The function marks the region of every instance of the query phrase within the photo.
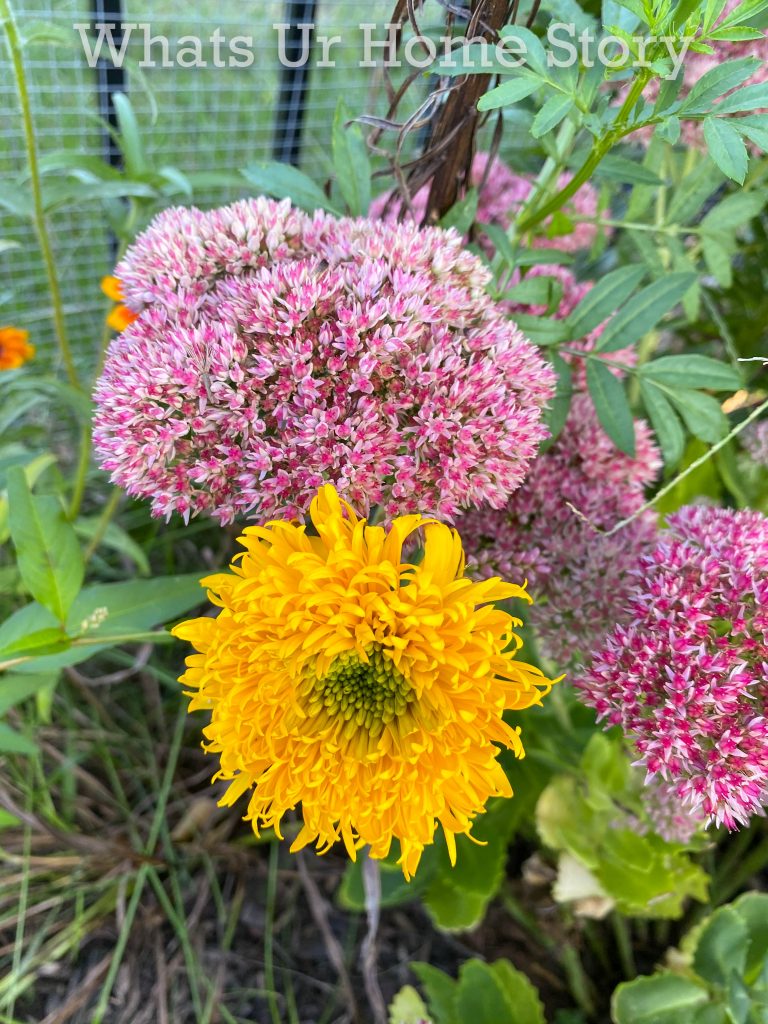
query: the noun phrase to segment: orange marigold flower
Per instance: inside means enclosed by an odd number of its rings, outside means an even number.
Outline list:
[[[518,729],[504,723],[503,712],[537,705],[553,684],[536,668],[517,660],[520,621],[492,603],[515,597],[529,599],[524,588],[494,578],[478,583],[464,577],[464,553],[457,531],[418,514],[395,518],[388,530],[359,518],[328,484],[311,503],[312,528],[283,520],[245,529],[240,542],[245,548],[226,572],[202,580],[221,613],[181,623],[173,632],[196,647],[181,680],[191,698],[190,710],[209,709],[213,717],[204,731],[206,749],[221,756],[217,776],[231,781],[221,803],[228,806],[251,790],[247,816],[255,831],[271,826],[279,837],[282,817],[300,803],[303,825],[291,851],[314,842],[323,853],[341,839],[352,859],[365,844],[375,859],[387,856],[393,839],[399,840],[401,869],[409,879],[441,824],[451,858],[455,859],[455,834],[467,834],[490,797],[512,795],[511,786],[497,759],[500,746],[524,756]],[[424,534],[423,556],[417,564],[403,560],[403,542],[420,528]]]
[[[34,356],[36,348],[28,342],[29,332],[12,326],[0,327],[0,371],[17,369]]]
[[[101,289],[106,296],[118,304],[112,310],[106,319],[106,323],[115,331],[122,332],[128,325],[136,320],[139,315],[124,304],[124,297],[120,280],[113,276],[105,276],[101,282]]]

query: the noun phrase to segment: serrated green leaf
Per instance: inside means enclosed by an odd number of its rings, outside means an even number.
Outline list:
[[[697,279],[694,273],[673,273],[649,285],[628,301],[624,307],[611,319],[597,341],[596,351],[608,353],[632,345],[656,326],[664,316],[678,304]]]
[[[521,44],[520,54],[525,56],[525,60],[532,71],[545,79],[549,77],[547,55],[541,40],[533,31],[520,25],[507,25],[499,33],[505,44],[509,41],[516,41]]]
[[[641,379],[640,384],[641,396],[663,454],[665,466],[670,470],[678,465],[683,455],[685,442],[685,434],[679,418],[663,393],[651,382]]]
[[[634,423],[624,387],[622,383],[603,362],[593,358],[588,358],[586,365],[587,384],[599,421],[610,438],[620,450],[633,457],[635,453],[635,434]]]
[[[64,622],[71,606],[81,587],[84,576],[84,563],[81,549],[71,524],[67,521],[59,500],[51,495],[37,496],[32,494],[24,470],[17,466],[9,470],[7,480],[9,511],[9,529],[17,554],[19,570],[25,586],[34,599],[52,612],[59,622]]]
[[[458,988],[457,982],[442,971],[427,963],[419,962],[411,962],[411,969],[421,983],[425,991],[429,1009],[437,1024],[461,1024],[456,1007],[456,999]]]
[[[749,159],[747,150],[740,133],[734,126],[724,119],[713,117],[706,117],[703,123],[704,136],[710,156],[724,174],[739,184],[743,184],[746,177]]]
[[[245,179],[260,191],[279,199],[288,198],[297,206],[309,212],[321,209],[340,216],[342,212],[332,203],[314,181],[296,168],[286,164],[272,161],[259,164],[251,164],[242,172]]]
[[[548,98],[535,116],[531,129],[531,133],[534,138],[540,138],[557,127],[574,108],[574,101],[569,95],[557,94]]]
[[[543,84],[540,79],[530,76],[520,76],[508,81],[504,81],[498,86],[484,94],[478,102],[478,111],[486,111],[496,109],[517,103],[534,93]]]
[[[343,99],[339,99],[332,128],[332,149],[335,175],[337,183],[350,214],[354,216],[365,216],[368,212],[371,200],[371,166],[367,146],[360,128],[357,124],[346,124],[351,119]]]
[[[645,267],[629,265],[610,272],[598,281],[585,295],[567,319],[570,335],[574,340],[584,337],[599,326],[628,299],[645,275]]]
[[[718,391],[734,391],[740,388],[743,384],[740,374],[732,365],[713,358],[697,354],[664,356],[644,364],[640,370],[641,377],[669,385],[690,389],[702,388]]]
[[[715,443],[724,437],[728,429],[728,422],[717,400],[710,396],[698,391],[666,387],[665,393],[677,408],[691,433],[701,440],[711,444]]]
[[[761,83],[745,86],[724,99],[713,108],[713,113],[719,117],[728,114],[747,112],[752,112],[760,108],[768,106],[768,83]]]
[[[480,1024],[545,1024],[543,1008],[536,990],[526,976],[516,969],[507,961],[500,960],[491,965],[478,960],[469,960],[463,964],[460,971],[456,1003],[459,1020]]]
[[[733,280],[733,272],[732,263],[736,246],[735,238],[729,233],[708,232],[702,235],[702,251],[707,268],[722,289],[727,289],[731,287]]]
[[[696,1009],[708,1003],[707,989],[683,977],[669,973],[663,973],[655,976],[639,978],[619,985],[613,995],[611,1006],[612,1018],[615,1024],[689,1024]]]
[[[725,61],[708,70],[694,85],[688,95],[681,104],[677,114],[682,117],[689,117],[693,114],[705,114],[710,112],[716,99],[747,81],[760,67],[760,62],[757,58],[747,57],[741,59]]]
[[[395,997],[389,1008],[389,1024],[431,1024],[426,1006],[416,990],[411,986],[405,986]]]
[[[686,225],[691,223],[702,207],[723,182],[722,173],[708,157],[698,161],[693,171],[685,177],[676,189],[672,197],[665,221],[667,225],[681,224]]]
[[[738,192],[728,196],[709,211],[706,216],[702,219],[700,227],[703,232],[730,230],[747,223],[761,213],[766,203],[766,194],[763,190],[752,192]]]

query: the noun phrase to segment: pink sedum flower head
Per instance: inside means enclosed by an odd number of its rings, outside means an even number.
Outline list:
[[[641,554],[653,546],[656,536],[655,513],[645,513],[611,537],[602,534],[643,506],[645,488],[654,480],[662,464],[646,423],[636,421],[636,455],[634,459],[618,451],[599,425],[589,395],[577,394],[565,426],[554,445],[537,457],[525,482],[501,510],[485,508],[468,512],[457,524],[463,538],[471,572],[483,578],[508,572],[526,578],[535,603],[527,613],[545,655],[562,668],[585,657],[616,623],[616,610],[632,586],[631,572]]]
[[[659,780],[677,799],[713,823],[733,829],[762,813],[768,794],[768,520],[759,513],[691,505],[673,515],[656,548],[641,559],[627,605],[629,620],[615,629],[578,683],[583,699],[609,725],[620,725],[633,745],[650,780]]]
[[[454,232],[302,214],[287,204],[257,198],[206,214],[196,210],[171,210],[160,216],[136,242],[117,269],[127,300],[141,315],[113,343],[96,389],[95,446],[101,466],[132,495],[150,498],[155,515],[207,513],[226,523],[247,513],[260,519],[304,514],[320,484],[330,481],[365,513],[380,503],[390,515],[421,511],[449,518],[473,502],[501,506],[519,485],[546,432],[541,411],[553,394],[554,376],[536,349],[485,295],[488,272]]]
[[[530,196],[533,184],[532,180],[516,173],[498,157],[491,158],[488,152],[478,152],[474,158],[470,179],[471,186],[479,190],[476,221],[509,228],[513,219]],[[553,248],[568,252],[591,248],[595,240],[598,229],[594,221],[598,214],[598,196],[593,186],[587,182],[564,207],[563,212],[570,222],[564,226],[569,229],[562,234],[556,233],[552,218],[545,221],[538,234],[531,239],[531,245],[536,248]],[[425,185],[413,196],[410,209],[404,212],[400,196],[390,191],[375,198],[371,206],[370,218],[382,218],[388,223],[393,223],[402,218],[421,224],[426,214],[430,185]],[[565,173],[558,178],[557,189],[562,189],[571,179],[572,175]]]

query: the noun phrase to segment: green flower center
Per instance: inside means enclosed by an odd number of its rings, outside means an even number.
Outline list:
[[[405,713],[414,696],[411,686],[377,643],[366,649],[368,663],[362,661],[356,652],[348,652],[337,657],[323,678],[315,678],[308,693],[309,712],[312,716],[325,709],[329,714],[376,734],[388,723]]]

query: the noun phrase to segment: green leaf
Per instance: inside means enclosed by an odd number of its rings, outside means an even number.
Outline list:
[[[500,37],[506,43],[516,41],[520,43],[520,57],[524,56],[525,61],[532,71],[545,79],[549,77],[549,70],[546,51],[539,37],[532,31],[519,25],[507,25],[500,32]]]
[[[0,649],[0,657],[4,660],[12,660],[16,658],[32,656],[37,657],[60,652],[68,649],[71,645],[71,638],[59,627],[47,627],[40,629],[36,629],[11,641]]]
[[[731,287],[733,279],[733,268],[732,263],[737,246],[735,236],[728,232],[713,232],[702,233],[702,250],[707,268],[714,277],[721,288],[726,289]]]
[[[371,200],[371,166],[367,146],[359,125],[346,123],[351,119],[343,99],[339,99],[332,128],[332,148],[335,176],[341,193],[351,216],[365,216],[368,212]]]
[[[459,977],[459,987],[456,1000],[459,1021],[475,1024],[545,1024],[544,1012],[536,990],[526,976],[516,969],[507,961],[500,960],[490,965],[479,960],[469,960],[462,965]]]
[[[468,191],[466,195],[452,206],[440,220],[440,226],[446,229],[454,228],[462,236],[466,235],[474,222],[478,210],[479,195],[477,189],[472,188]]]
[[[514,321],[529,339],[540,346],[551,346],[567,340],[568,334],[566,327],[566,322],[549,317],[539,317],[516,312],[513,317]]]
[[[389,1008],[389,1024],[430,1024],[427,1008],[416,990],[411,986],[404,986],[395,997]]]
[[[97,639],[101,636],[111,639],[108,643],[73,647],[61,654],[39,657],[28,663],[17,667],[14,671],[38,673],[80,663],[114,644],[113,638],[141,632],[174,619],[204,601],[204,594],[197,574],[97,585],[84,588],[76,598],[69,613],[67,624],[68,632],[75,637],[80,633],[82,624],[100,610],[106,609],[106,616],[97,627],[89,630],[87,636]],[[11,615],[0,627],[0,652],[33,632],[58,626],[55,617],[39,604],[30,604]]]
[[[768,0],[745,0],[745,2],[740,4],[725,17],[720,24],[720,29],[736,25],[753,18],[768,8]]]
[[[649,977],[641,977],[618,986],[614,993],[611,1004],[612,1020],[617,1024],[691,1024],[693,1011],[708,1004],[707,990],[687,979],[670,973],[664,973]]]
[[[715,191],[721,186],[723,181],[722,174],[710,159],[706,157],[698,161],[693,171],[685,177],[675,191],[670,204],[665,223],[669,225],[691,223],[701,208]]]
[[[588,358],[586,365],[587,384],[599,421],[610,438],[620,450],[633,457],[635,453],[635,433],[633,419],[623,384],[603,362],[593,358]]]
[[[116,551],[128,557],[137,567],[141,575],[150,576],[150,565],[142,546],[135,541],[129,534],[112,521],[101,536],[99,545]],[[89,540],[101,532],[102,524],[100,515],[92,517],[82,517],[75,521],[74,526],[76,533],[82,538]]]
[[[416,878],[409,882],[405,880],[401,867],[388,859],[379,861],[382,888],[381,903],[383,907],[397,906],[419,899],[426,885],[428,873],[421,868]],[[347,866],[337,893],[337,899],[340,906],[347,910],[361,912],[365,911],[365,895],[362,874],[362,861],[360,857],[354,862],[350,862]]]
[[[25,586],[33,598],[52,612],[59,622],[63,622],[82,585],[85,570],[82,553],[75,532],[66,517],[58,499],[52,496],[36,496],[31,493],[24,470],[14,466],[8,473],[9,527],[17,554],[19,570]]]
[[[29,755],[34,755],[37,751],[37,746],[24,736],[13,729],[5,722],[0,722],[0,753],[17,753]]]
[[[465,1024],[459,1018],[456,1006],[456,998],[458,990],[458,985],[456,981],[442,971],[427,963],[419,962],[411,962],[411,969],[421,983],[425,991],[430,1011],[437,1024]]]
[[[677,113],[682,117],[689,117],[693,114],[705,114],[710,112],[716,99],[731,90],[736,88],[751,77],[760,66],[760,62],[757,58],[747,57],[718,64],[705,73],[694,85],[689,94],[683,101]]]
[[[29,697],[35,694],[41,689],[54,683],[57,677],[53,674],[31,675],[13,674],[7,672],[0,675],[0,715],[5,714],[8,710]]]
[[[715,911],[707,920],[698,937],[693,962],[694,971],[706,981],[726,987],[733,970],[741,977],[746,965],[749,937],[746,923],[736,910],[728,906],[724,906]]]
[[[730,364],[703,355],[692,354],[676,356],[665,356],[651,361],[643,365],[640,370],[641,376],[654,381],[690,389],[702,388],[720,391],[734,391],[742,387],[743,383],[739,372]]]
[[[531,129],[531,133],[534,138],[539,138],[555,129],[573,109],[575,104],[572,97],[561,94],[557,94],[548,98],[534,118]]]
[[[763,150],[768,150],[768,118],[764,115],[747,115],[734,120],[732,123],[741,134],[752,142],[759,148]]]
[[[611,320],[597,341],[596,352],[611,352],[631,345],[644,336],[658,324],[660,320],[680,302],[688,290],[697,280],[696,273],[670,273],[665,277],[649,285],[628,301],[624,307]]]
[[[558,353],[553,353],[551,358],[558,377],[556,391],[547,415],[547,424],[551,436],[541,445],[541,450],[545,451],[557,440],[565,425],[570,409],[573,392],[573,373],[572,368]]]
[[[136,116],[129,99],[124,93],[116,92],[112,97],[120,134],[120,146],[124,159],[126,171],[129,177],[137,178],[146,173],[147,167]]]
[[[635,265],[631,265],[614,270],[603,277],[589,290],[567,319],[570,336],[575,339],[585,337],[599,326],[628,299],[645,275],[645,268]]]
[[[484,94],[478,102],[478,110],[482,112],[499,108],[514,104],[526,98],[540,88],[543,83],[540,79],[532,76],[522,76],[505,81],[498,86]]]
[[[465,930],[473,927],[481,921],[491,900],[496,893],[503,878],[509,839],[515,823],[514,801],[498,800],[477,821],[473,829],[473,841],[464,836],[456,836],[457,852],[456,865],[452,866],[444,845],[439,848],[434,858],[434,871],[429,880],[423,899],[425,906],[438,927],[445,930]]]
[[[704,136],[710,156],[724,174],[739,184],[743,184],[746,177],[749,159],[747,150],[740,133],[734,126],[727,121],[719,118],[709,117],[703,121]]]
[[[673,389],[665,386],[666,394],[677,408],[691,433],[696,437],[710,444],[718,442],[727,433],[728,423],[718,401],[714,398],[699,391],[680,389]]]
[[[596,175],[624,183],[657,186],[663,185],[663,180],[657,175],[641,164],[622,156],[614,154],[605,157],[596,171]]]
[[[702,220],[700,226],[703,232],[730,230],[747,223],[762,212],[766,202],[766,192],[760,190],[752,192],[738,192],[728,196],[709,211]]]
[[[665,466],[670,469],[678,465],[684,453],[685,436],[683,428],[677,415],[665,396],[654,384],[641,378],[640,385],[641,395],[663,455]]]
[[[321,209],[340,216],[342,212],[334,206],[315,182],[296,168],[279,162],[266,162],[261,164],[251,164],[242,172],[245,179],[261,192],[280,199],[289,198],[295,205],[310,212]]]
[[[748,892],[739,897],[732,905],[734,909],[745,923],[747,927],[750,940],[744,976],[748,983],[753,984],[768,957],[768,894],[761,892]]]
[[[747,112],[753,112],[757,109],[768,107],[768,82],[746,86],[727,97],[714,107],[713,113],[719,116],[736,113]]]

